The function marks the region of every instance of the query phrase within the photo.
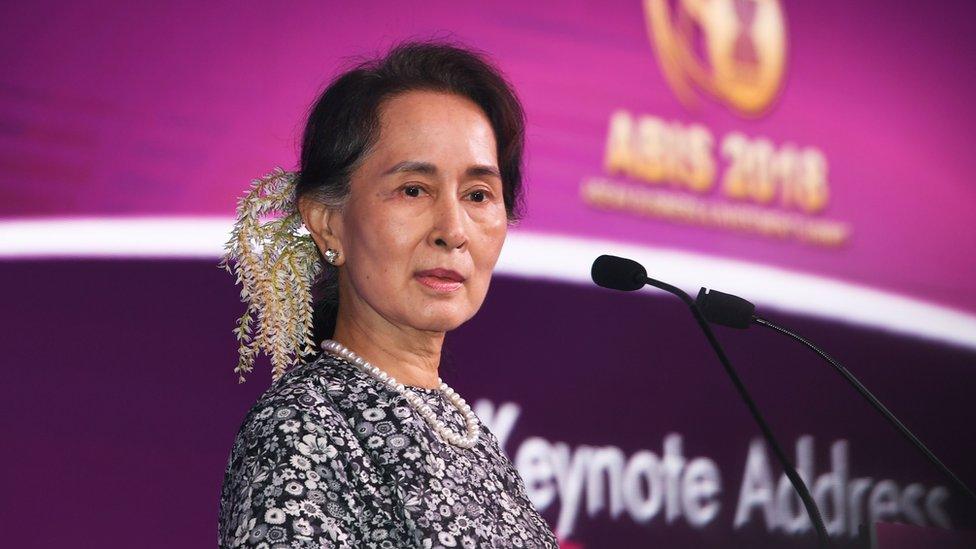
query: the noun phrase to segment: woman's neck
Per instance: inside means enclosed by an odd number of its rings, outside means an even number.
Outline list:
[[[397,326],[374,313],[375,318],[369,318],[370,315],[356,315],[345,312],[340,305],[337,317],[336,327],[332,338],[405,385],[427,388],[439,388],[438,373],[441,350],[444,338],[444,332],[432,332]]]

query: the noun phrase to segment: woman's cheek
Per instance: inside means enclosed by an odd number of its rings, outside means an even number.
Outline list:
[[[487,228],[485,233],[487,246],[490,250],[493,264],[499,255],[507,234],[507,217],[503,216],[500,218],[496,218]]]
[[[400,209],[377,209],[372,212],[374,217],[373,230],[373,235],[378,242],[380,248],[385,249],[387,253],[400,251],[400,249],[408,247],[420,219],[415,215],[406,214]]]

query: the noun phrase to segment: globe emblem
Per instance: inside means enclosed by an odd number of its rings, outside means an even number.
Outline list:
[[[667,81],[679,99],[688,106],[697,105],[695,88],[724,103],[739,113],[748,116],[760,116],[770,106],[780,90],[784,74],[787,43],[784,13],[777,0],[644,0],[646,22],[658,60]]]

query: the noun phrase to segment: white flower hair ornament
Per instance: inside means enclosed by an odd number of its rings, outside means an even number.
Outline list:
[[[312,338],[313,314],[311,287],[322,266],[316,245],[305,228],[296,204],[295,187],[298,174],[276,167],[271,173],[252,181],[250,190],[238,200],[236,220],[218,266],[235,275],[237,283],[242,284],[241,301],[248,305],[233,331],[239,343],[239,361],[234,371],[239,374],[239,384],[245,381],[245,374],[252,371],[256,354],[259,350],[270,356],[273,382],[277,381],[290,366],[297,364],[299,357],[314,354],[315,345]],[[279,216],[262,222],[262,217]],[[252,325],[256,322],[256,333],[252,334]]]

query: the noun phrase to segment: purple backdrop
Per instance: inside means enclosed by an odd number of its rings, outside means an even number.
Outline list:
[[[5,287],[26,289],[7,294],[0,332],[6,334],[7,379],[1,393],[7,411],[0,420],[11,449],[4,459],[5,517],[19,546],[203,546],[213,544],[220,485],[231,443],[245,412],[270,382],[269,367],[263,360],[244,386],[232,371],[237,346],[226,324],[241,309],[236,290],[210,261],[25,261],[0,264]],[[629,457],[643,448],[661,456],[664,436],[673,432],[683,436],[683,456],[712,458],[721,473],[718,516],[698,529],[679,518],[667,523],[663,509],[642,525],[625,513],[612,520],[607,506],[588,516],[585,494],[569,538],[584,547],[658,546],[812,546],[812,538],[768,531],[757,510],[747,525],[733,529],[749,442],[758,432],[683,306],[650,290],[644,295],[496,277],[482,312],[448,338],[442,376],[471,402],[515,403],[522,409],[503,448],[513,459],[528,438],[539,437],[578,448],[616,447]],[[839,439],[849,440],[849,476],[893,480],[901,488],[917,482],[930,489],[946,482],[813,354],[774,334],[755,330],[745,332],[719,331],[720,339],[790,454],[797,436],[813,435],[817,476],[830,470],[827,446]],[[971,485],[975,480],[972,393],[976,353],[895,338],[882,333],[781,316],[780,320],[822,344],[857,375]],[[954,527],[973,527],[975,509],[953,492],[945,506]],[[555,501],[542,511],[555,528],[560,505]]]
[[[276,166],[293,167],[304,111],[331,76],[359,55],[369,56],[404,38],[449,37],[485,50],[509,76],[526,105],[529,125],[526,173],[528,215],[507,247],[517,246],[478,316],[449,336],[442,372],[502,439],[542,513],[569,547],[694,546],[812,546],[813,539],[770,456],[753,442],[758,433],[684,307],[657,292],[625,295],[547,278],[516,277],[521,261],[583,271],[601,244],[693,253],[684,273],[697,284],[726,274],[717,259],[737,259],[764,277],[752,287],[777,284],[799,294],[795,310],[815,311],[824,294],[805,294],[769,266],[861,286],[857,297],[884,300],[842,303],[849,312],[868,302],[876,317],[856,324],[786,312],[769,313],[822,345],[847,365],[968,483],[975,485],[972,390],[976,385],[976,336],[961,332],[976,324],[974,154],[974,10],[970,2],[712,1],[709,6],[729,9],[684,52],[700,60],[708,38],[735,20],[739,54],[785,53],[784,71],[772,102],[759,114],[736,110],[713,72],[692,85],[690,102],[668,80],[659,34],[648,32],[650,6],[677,8],[681,2],[502,2],[490,3],[428,2],[422,9],[404,2],[265,4],[7,2],[0,10],[7,27],[0,44],[0,280],[6,375],[0,421],[10,447],[3,459],[3,512],[17,546],[212,546],[222,472],[242,416],[271,381],[263,358],[245,386],[236,384],[233,322],[243,310],[232,278],[215,267],[220,243],[201,231],[181,241],[164,232],[145,236],[169,255],[214,249],[208,260],[86,260],[70,249],[47,260],[13,258],[42,250],[42,225],[50,220],[158,216],[176,223],[201,215],[227,221],[247,182]],[[823,486],[827,519],[844,516],[836,538],[849,545],[858,522],[880,520],[973,529],[976,511],[811,352],[758,328],[745,332],[719,331],[719,337],[789,452],[812,484]],[[740,134],[763,167],[781,169],[793,149],[822,155],[827,199],[821,210],[803,211],[778,198],[765,204],[722,194],[736,161],[734,135]],[[615,152],[650,149],[668,166],[714,162],[709,189],[697,193],[678,177],[649,178],[645,164],[615,164]],[[847,232],[831,246],[744,229],[732,222],[736,215],[808,226],[835,222]],[[726,226],[671,217],[649,207],[655,199],[719,214]],[[665,123],[662,152],[638,131],[615,133],[613,119]],[[78,225],[50,238],[86,242],[107,255],[116,251],[87,225]],[[888,330],[896,320],[956,334],[947,343]],[[589,181],[605,181],[611,193],[628,193],[622,204],[595,204],[585,192]],[[786,40],[779,50],[742,31],[761,20]],[[902,308],[904,296],[923,308]],[[684,29],[678,16],[664,27]],[[626,147],[610,147],[622,134]]]

